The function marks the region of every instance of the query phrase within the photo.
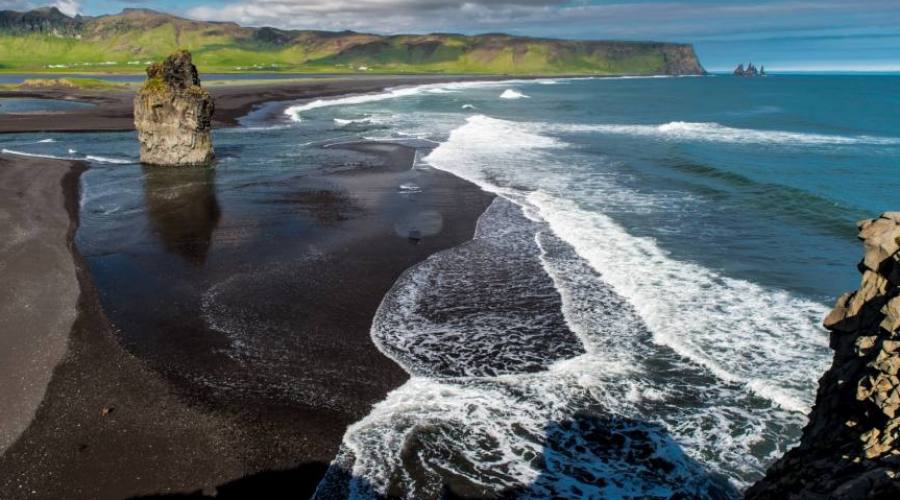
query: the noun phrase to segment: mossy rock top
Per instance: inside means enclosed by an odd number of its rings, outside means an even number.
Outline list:
[[[196,95],[206,93],[202,89],[197,68],[193,63],[191,53],[185,49],[171,53],[162,63],[154,63],[146,68],[147,77],[142,92],[162,92],[168,90],[174,92],[186,92]]]

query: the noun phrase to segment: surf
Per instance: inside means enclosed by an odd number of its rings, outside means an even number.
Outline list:
[[[841,146],[850,145],[900,145],[900,138],[865,135],[847,136],[773,130],[749,129],[732,127],[713,122],[696,122],[674,121],[657,125],[628,124],[547,124],[546,129],[567,132],[591,132],[609,134],[650,137],[671,141],[717,142],[724,143],[772,145],[814,145],[818,146],[831,145]]]

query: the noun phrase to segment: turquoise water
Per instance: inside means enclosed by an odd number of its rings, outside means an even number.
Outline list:
[[[290,179],[340,159],[324,144],[361,140],[395,141],[418,148],[417,168],[447,170],[499,195],[480,221],[475,241],[410,268],[385,298],[372,326],[372,341],[414,377],[348,430],[341,453],[319,493],[323,497],[405,491],[412,497],[437,494],[445,483],[465,492],[518,491],[523,496],[734,496],[797,439],[815,395],[816,381],[831,359],[821,321],[835,296],[857,285],[855,221],[897,208],[900,137],[893,112],[900,104],[900,78],[889,76],[777,76],[755,79],[717,77],[556,80],[431,85],[328,101],[302,102],[273,117],[251,115],[239,129],[217,131],[217,174],[199,180],[217,201],[209,260],[228,253],[227,235],[239,230],[242,217],[251,213],[273,236],[290,238],[289,219],[258,202],[279,195]],[[0,147],[20,153],[92,160],[95,166],[83,176],[82,224],[77,242],[91,263],[109,262],[162,244],[148,221],[145,193],[149,173],[138,165],[133,133],[0,136]],[[540,333],[546,346],[547,324],[567,324],[560,352],[529,351],[528,335]],[[98,263],[93,270],[101,285],[122,280]],[[548,288],[558,298],[544,302]]]
[[[0,98],[0,114],[44,112],[66,111],[94,106],[91,104],[73,101],[31,98]]]

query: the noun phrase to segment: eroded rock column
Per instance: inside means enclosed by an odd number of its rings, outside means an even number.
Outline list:
[[[214,158],[211,131],[211,121],[214,110],[214,102],[209,93],[202,88],[197,70],[193,63],[191,54],[185,50],[171,54],[163,63],[153,64],[147,68],[147,79],[144,86],[134,99],[134,117],[141,150],[140,156],[143,163],[154,165],[175,166],[208,165]]]

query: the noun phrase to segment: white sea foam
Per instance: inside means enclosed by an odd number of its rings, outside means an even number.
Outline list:
[[[546,270],[555,280],[570,330],[576,332],[589,353],[555,365],[543,378],[530,374],[526,383],[554,394],[587,394],[604,409],[631,418],[648,418],[663,425],[689,453],[742,486],[765,469],[764,457],[755,457],[753,450],[762,445],[784,451],[783,435],[798,432],[811,402],[816,377],[827,362],[826,338],[818,323],[826,307],[781,292],[717,274],[700,266],[672,259],[650,239],[634,237],[600,212],[581,210],[545,169],[555,169],[554,156],[544,151],[566,146],[558,140],[540,133],[541,125],[516,123],[477,116],[452,132],[449,139],[424,159],[434,166],[450,171],[520,204],[530,219],[547,224],[547,231],[537,233]],[[402,338],[420,332],[436,331],[411,314],[415,306],[405,312],[393,311],[412,323],[399,328],[394,318],[386,329]],[[570,246],[575,251],[565,258],[549,249],[557,235],[562,237],[557,247]],[[576,382],[569,392],[560,388],[560,372]],[[584,403],[575,397],[558,407],[572,411]],[[499,321],[480,322],[487,331],[504,331]],[[410,282],[398,282],[399,294],[415,291]],[[655,360],[646,374],[641,368],[646,360]],[[666,380],[693,380],[692,384],[670,384]],[[664,347],[650,349],[648,339]],[[657,372],[667,365],[668,377]],[[410,360],[392,353],[403,364]],[[509,447],[516,449],[515,439],[510,438]],[[534,418],[546,423],[547,415]],[[518,422],[522,415],[508,415]],[[522,226],[505,222],[502,227]]]
[[[530,96],[524,94],[517,90],[511,89],[506,89],[500,96],[501,99],[515,100],[520,99],[526,98],[530,98]]]
[[[85,158],[86,160],[98,163],[107,164],[119,164],[117,165],[133,164],[138,163],[134,160],[122,158],[113,158],[95,155],[86,155]]]
[[[821,371],[827,350],[825,333],[818,325],[827,310],[823,305],[795,298],[785,292],[765,289],[748,282],[724,277],[697,265],[673,260],[650,239],[633,237],[608,217],[595,210],[583,210],[556,185],[559,176],[545,175],[543,170],[555,163],[552,155],[541,154],[542,149],[564,147],[559,140],[538,133],[544,128],[542,124],[524,124],[477,116],[469,119],[466,125],[452,132],[449,140],[424,159],[434,166],[450,171],[534,209],[540,218],[549,222],[554,232],[571,244],[618,292],[632,303],[653,332],[655,340],[710,370],[722,380],[742,383],[759,395],[772,400],[792,411],[806,412],[811,402],[810,385]],[[532,189],[527,195],[509,186],[527,186]],[[535,166],[529,170],[521,169],[522,165]],[[768,366],[767,372],[760,372],[760,366]]]
[[[276,124],[278,125],[255,126],[244,126],[232,128],[227,128],[219,129],[217,133],[241,133],[251,131],[270,131],[287,129],[292,127],[294,125],[288,124]]]
[[[815,377],[825,368],[827,336],[819,324],[827,311],[823,305],[793,297],[786,292],[765,289],[749,282],[721,276],[697,265],[673,260],[650,239],[631,236],[608,217],[581,209],[574,202],[553,197],[541,192],[535,192],[528,197],[556,233],[566,239],[618,292],[629,300],[654,334],[654,340],[706,368],[721,380],[743,384],[751,391],[792,411],[804,413],[811,407]]]
[[[579,258],[548,232],[546,223],[527,220],[519,207],[499,197],[480,220],[473,242],[435,255],[406,273],[386,297],[373,322],[373,338],[382,350],[412,372],[415,377],[378,404],[366,418],[348,428],[337,464],[349,468],[354,476],[349,489],[350,498],[366,498],[385,493],[391,483],[409,498],[436,496],[447,477],[487,495],[518,487],[524,498],[589,496],[599,498],[685,495],[694,498],[708,498],[728,490],[685,453],[663,427],[635,418],[637,411],[624,412],[628,399],[656,402],[664,409],[665,388],[651,387],[639,377],[640,367],[629,360],[640,354],[640,337],[649,334],[610,297],[609,287],[595,280],[596,287],[577,288],[575,294],[592,289],[605,295],[609,302],[595,297],[569,297],[561,310],[553,281],[539,270],[546,258],[558,263]],[[554,363],[546,348],[580,344],[559,320],[564,311],[574,329],[581,313],[590,313],[604,329],[600,331],[581,330],[582,342],[615,345],[616,349],[560,352]],[[484,369],[502,357],[517,361],[494,374]],[[545,364],[538,371],[509,369],[528,359]],[[671,469],[657,467],[648,475],[645,459],[670,463]],[[608,333],[618,335],[616,343],[598,339]],[[320,485],[320,495],[326,498],[333,485]],[[533,331],[519,338],[516,333],[534,327]],[[633,397],[641,385],[646,397]],[[553,328],[546,316],[558,317]],[[621,450],[608,442],[626,443]],[[441,376],[462,372],[469,376]],[[452,319],[442,313],[453,310]],[[550,238],[539,245],[537,239]]]
[[[5,148],[1,150],[2,153],[26,157],[39,158],[61,160],[74,160],[75,158],[57,156],[46,154],[32,153],[15,150]]]
[[[56,141],[56,140],[52,138],[47,138],[49,139],[45,139],[38,141],[36,142],[38,143],[55,143]]]
[[[597,168],[584,169],[573,150],[560,162],[558,151],[571,146],[550,134],[580,132],[577,126],[515,122],[473,115],[422,161],[469,180],[500,196],[479,220],[474,241],[435,255],[408,271],[387,294],[373,322],[372,337],[377,346],[414,376],[347,431],[337,465],[352,471],[350,497],[365,498],[400,490],[410,497],[436,495],[447,479],[483,495],[517,487],[525,497],[573,496],[608,497],[685,496],[695,498],[736,496],[709,476],[709,470],[727,476],[736,487],[744,487],[761,475],[771,458],[790,445],[783,436],[798,435],[814,395],[815,379],[828,362],[827,338],[818,324],[826,309],[822,305],[673,258],[652,239],[635,237],[603,211],[606,206],[627,214],[679,201],[630,193]],[[631,436],[627,442],[673,465],[670,470],[655,476],[629,458],[635,451],[591,446],[596,432]],[[674,134],[682,126],[673,125],[653,133]],[[332,485],[326,480],[319,490],[324,496]],[[554,353],[545,346],[570,346]],[[761,457],[759,449],[775,450]]]
[[[736,128],[710,122],[694,122],[674,121],[658,125],[612,124],[591,124],[587,125],[569,124],[547,124],[545,128],[552,131],[601,133],[650,137],[673,141],[697,141],[731,143],[804,145],[850,145],[859,144],[882,145],[900,145],[900,138],[872,136],[865,135],[847,136],[783,131]]]
[[[371,118],[367,117],[366,118],[356,119],[348,119],[334,118],[334,123],[340,126],[343,126],[360,123],[371,123]]]
[[[451,92],[468,88],[489,87],[507,84],[516,80],[492,81],[462,82],[435,84],[427,84],[415,86],[389,88],[383,92],[367,94],[363,94],[331,99],[320,99],[306,103],[289,107],[283,112],[294,121],[300,121],[302,112],[328,107],[363,104],[419,95],[438,92]]]

